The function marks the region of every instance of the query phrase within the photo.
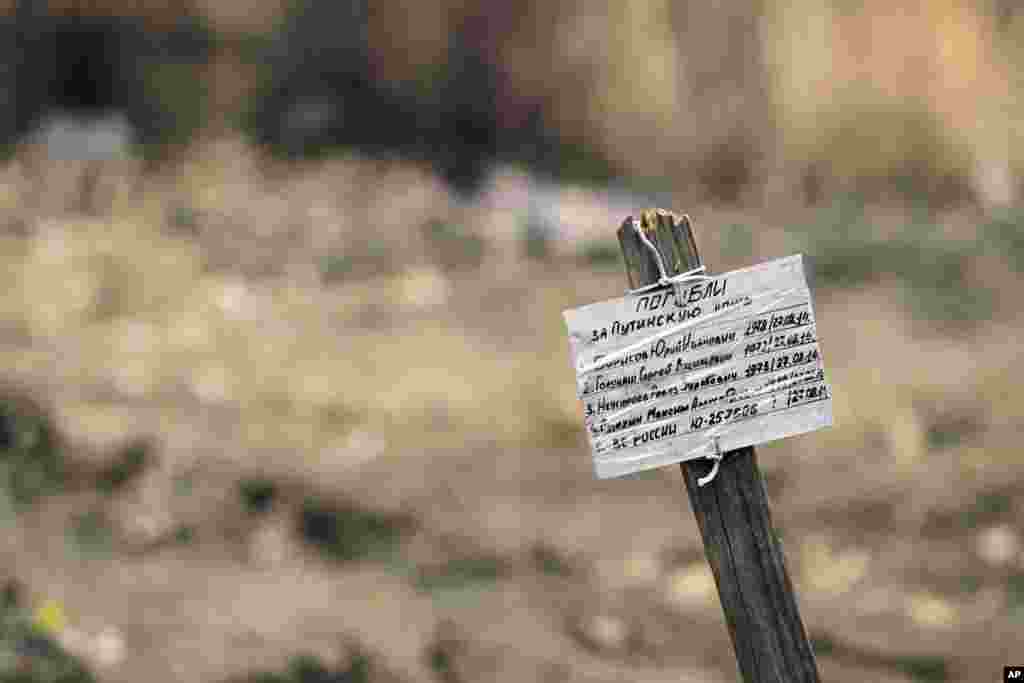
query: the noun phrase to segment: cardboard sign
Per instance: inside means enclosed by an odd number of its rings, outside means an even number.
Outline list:
[[[717,276],[585,306],[564,312],[597,477],[614,477],[812,431],[832,424],[831,392],[826,382],[803,257],[795,255]]]

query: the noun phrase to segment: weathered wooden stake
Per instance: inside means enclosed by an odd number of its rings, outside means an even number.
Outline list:
[[[693,510],[702,535],[707,559],[712,569],[742,676],[746,683],[819,683],[819,677],[813,652],[798,610],[795,594],[784,563],[784,557],[772,525],[768,499],[753,446],[727,452],[714,479],[703,488],[696,481],[710,469],[708,463],[697,460],[680,463]],[[700,267],[701,263],[688,218],[659,209],[641,212],[640,228],[661,255],[668,277]],[[657,262],[635,232],[629,216],[617,232],[626,265],[630,286],[634,289],[657,282],[660,274]]]

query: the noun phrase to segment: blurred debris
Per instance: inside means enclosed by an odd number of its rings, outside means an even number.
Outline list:
[[[524,255],[530,259],[545,260],[553,256],[557,239],[557,227],[537,212],[530,212],[522,225],[522,247]]]
[[[435,219],[427,222],[423,226],[423,234],[436,261],[446,270],[454,270],[464,267],[469,268],[476,267],[481,264],[486,247],[485,239],[462,226]]]
[[[606,241],[591,241],[583,244],[580,251],[580,258],[586,264],[596,268],[605,269],[622,268],[621,250],[617,242],[610,240]]]
[[[117,666],[125,659],[126,649],[124,636],[116,626],[107,626],[93,640],[92,654],[98,668],[112,668]]]
[[[738,223],[732,223],[721,230],[718,234],[719,248],[724,259],[730,262],[740,262],[745,263],[753,257],[755,240],[754,239],[754,231],[749,225]]]
[[[86,559],[102,558],[108,556],[114,548],[114,536],[110,521],[106,513],[97,509],[73,516],[67,531],[67,539],[71,550]]]
[[[574,632],[584,645],[600,653],[611,654],[625,654],[630,646],[631,638],[631,631],[628,622],[620,617],[607,614],[595,614],[581,620],[574,628]]]
[[[845,549],[837,552],[825,537],[811,537],[804,540],[801,545],[800,573],[803,584],[812,590],[835,595],[842,594],[849,590],[867,575],[871,562],[871,556],[866,550],[855,548]]]
[[[973,503],[963,513],[961,518],[964,529],[973,529],[984,523],[997,521],[999,517],[1006,515],[1012,508],[1012,498],[1007,494],[1000,492],[979,492]]]
[[[426,653],[426,658],[430,669],[441,683],[466,683],[463,678],[458,672],[457,660],[464,649],[463,643],[458,639],[455,624],[449,621],[442,621],[437,627],[434,641],[429,647]]]
[[[917,683],[942,683],[951,679],[953,672],[949,664],[942,657],[915,655],[894,655],[856,646],[829,634],[819,633],[812,636],[812,644],[817,655],[856,665],[870,669],[886,670],[903,674]]]
[[[687,609],[714,604],[717,599],[717,589],[714,577],[705,560],[688,566],[681,567],[669,573],[666,579],[666,596],[669,602],[680,608]]]
[[[976,439],[985,432],[986,425],[978,416],[953,412],[937,415],[928,427],[926,437],[929,448],[936,450],[956,447],[972,439]]]
[[[175,204],[168,212],[168,222],[173,229],[192,236],[197,236],[200,229],[201,212],[184,204]]]
[[[401,299],[406,305],[416,309],[428,309],[442,306],[447,303],[452,294],[452,286],[448,277],[436,268],[431,267],[409,268],[401,282]]]
[[[299,546],[298,540],[295,536],[295,530],[284,515],[271,515],[260,522],[250,533],[248,541],[248,558],[259,567],[276,568],[283,566],[290,558],[298,556]]]
[[[44,603],[36,616],[29,614],[26,606],[21,604],[16,591],[5,591],[5,600],[0,609],[0,679],[20,683],[95,683],[96,679],[79,658],[65,649],[53,633],[66,632],[66,620],[62,606],[52,600]],[[38,624],[39,614],[43,617],[43,625]]]
[[[27,506],[44,496],[60,492],[63,488],[69,473],[58,437],[50,418],[42,409],[40,405],[24,396],[5,393],[0,395],[0,436],[6,444],[0,450],[0,484],[16,506]]]
[[[277,486],[271,481],[264,479],[245,479],[239,483],[239,489],[245,509],[250,513],[261,514],[270,511],[278,492]]]
[[[39,126],[25,141],[29,144],[39,144],[45,147],[48,158],[61,161],[78,160],[98,161],[123,158],[128,154],[133,134],[130,124],[123,114],[115,113],[100,119],[81,119],[59,114],[51,116],[42,122]]]
[[[1019,623],[1024,622],[1024,572],[1016,572],[1008,577],[1006,583],[1006,595],[1007,607],[1011,616]]]
[[[552,576],[565,577],[570,577],[573,573],[573,568],[565,558],[555,548],[543,543],[539,543],[533,546],[530,554],[532,563],[535,568],[544,574]]]
[[[852,196],[834,202],[832,206],[819,212],[819,222],[804,227],[796,246],[808,256],[817,286],[833,288],[849,288],[882,282],[886,279],[900,281],[904,288],[906,305],[919,317],[946,328],[970,328],[990,318],[995,309],[995,291],[977,279],[972,267],[980,251],[977,243],[951,244],[928,235],[934,226],[923,226],[913,221],[904,222],[897,234],[882,238],[867,216],[863,198]]]
[[[201,121],[199,93],[187,85],[198,83],[196,65],[207,59],[211,48],[211,36],[197,16],[182,15],[170,30],[148,26],[140,15],[115,16],[97,8],[55,9],[40,0],[16,0],[12,20],[0,22],[0,31],[7,36],[3,42],[13,46],[16,57],[11,73],[0,81],[0,99],[14,102],[13,120],[0,121],[0,146],[8,145],[35,130],[53,159],[108,159],[123,154],[127,144],[142,143],[148,153],[159,155],[161,145],[184,142]],[[167,78],[168,69],[187,70],[192,76],[173,85]]]
[[[417,144],[422,123],[417,117],[412,95],[389,84],[377,82],[372,76],[371,49],[367,32],[368,9],[364,0],[352,0],[336,3],[307,0],[293,7],[275,41],[261,61],[266,65],[266,84],[250,111],[247,126],[256,140],[291,158],[320,153],[328,146],[353,146],[378,154],[390,150],[408,150]]]
[[[380,671],[375,671],[370,658],[362,653],[356,653],[351,657],[347,668],[332,670],[315,656],[306,654],[294,656],[289,662],[285,672],[278,674],[267,672],[249,674],[244,677],[233,678],[227,683],[369,683],[380,680],[393,680],[380,677]]]
[[[981,233],[982,238],[986,240],[988,247],[993,249],[1018,273],[1024,272],[1024,211],[1019,207],[995,210],[988,222],[982,226]]]
[[[1015,530],[1008,524],[1003,524],[983,529],[977,534],[975,544],[976,553],[986,564],[996,567],[1003,567],[1015,565],[1020,555],[1021,549],[1021,544],[1019,536]]]
[[[906,611],[913,621],[919,625],[930,628],[953,628],[958,618],[958,609],[947,600],[941,597],[927,593],[916,593],[909,596],[907,600]]]
[[[44,631],[54,636],[58,636],[67,627],[67,619],[63,605],[60,601],[50,599],[43,602],[36,611],[34,615],[35,624]]]
[[[429,592],[435,591],[456,590],[493,584],[501,575],[504,569],[503,562],[495,558],[485,557],[466,557],[452,560],[438,567],[422,568],[417,574],[416,581],[417,587],[421,590]]]
[[[54,153],[112,155],[158,128],[179,141],[200,116],[211,79],[192,56],[211,48],[239,94],[255,86],[251,135],[295,164],[264,158],[239,138],[196,138],[185,165],[160,178],[108,166],[92,176],[96,220],[40,220],[30,194],[32,149],[1,169],[0,206],[7,215],[0,272],[0,350],[9,375],[29,377],[76,416],[68,449],[41,409],[0,400],[0,503],[67,492],[50,503],[0,518],[6,565],[45,594],[93,593],[105,574],[116,589],[94,596],[121,626],[66,619],[59,638],[33,631],[28,611],[13,618],[29,635],[0,639],[0,680],[45,681],[61,652],[110,677],[220,680],[264,657],[275,662],[251,682],[389,680],[384,661],[425,657],[439,681],[475,681],[495,672],[514,680],[675,680],[689,675],[666,656],[701,659],[709,668],[693,680],[725,680],[734,674],[726,630],[701,641],[703,612],[716,609],[714,578],[697,550],[662,562],[658,550],[694,547],[696,529],[678,530],[678,489],[668,471],[606,489],[587,472],[578,403],[571,391],[551,391],[568,370],[559,313],[579,301],[621,295],[621,283],[600,273],[620,263],[609,229],[662,187],[659,205],[756,202],[758,184],[776,182],[821,208],[811,213],[707,211],[705,236],[735,267],[797,246],[810,256],[824,298],[819,326],[831,341],[843,409],[824,449],[786,442],[771,454],[785,485],[780,510],[819,618],[885,642],[876,652],[828,635],[815,641],[820,656],[840,663],[835,680],[959,680],[959,667],[1014,646],[1012,627],[1024,618],[1021,544],[1011,469],[1019,453],[1014,319],[988,320],[1012,300],[1024,253],[1019,209],[974,208],[1017,193],[1018,151],[993,118],[973,117],[975,84],[915,105],[898,89],[879,96],[859,86],[904,61],[872,58],[877,7],[821,24],[828,7],[763,7],[786,15],[778,26],[747,2],[726,10],[661,2],[609,9],[529,2],[515,10],[430,3],[421,8],[320,1],[290,8],[202,6],[228,24],[231,13],[263,16],[265,34],[203,44],[202,20],[156,28],[117,18],[62,25],[31,15],[43,4],[17,1],[18,22],[84,59],[67,73],[66,109],[122,97],[102,130],[48,104]],[[38,87],[16,71],[23,33],[0,43],[0,133],[29,110],[11,86]],[[944,36],[969,68],[977,23],[943,20],[940,13],[903,28],[931,53],[924,35]],[[285,657],[363,626],[375,636],[364,662]],[[86,164],[48,164],[37,168],[44,209],[85,188]],[[91,38],[117,35],[112,51],[157,56],[112,70]],[[961,158],[949,149],[993,129],[1000,146]],[[111,458],[83,468],[102,492],[70,490],[79,458]],[[153,450],[125,435],[158,434],[175,443],[153,468]],[[958,644],[956,654],[903,649],[903,640]],[[925,111],[944,102],[969,126],[938,122]],[[459,627],[424,647],[439,611]],[[347,501],[346,494],[382,506],[409,503],[408,515],[377,511]],[[759,80],[793,67],[811,76],[782,73],[783,97]],[[607,188],[624,167],[652,178]],[[188,467],[198,457],[224,461],[224,474]],[[758,62],[762,41],[784,49],[779,61]],[[27,590],[5,584],[4,615]],[[624,656],[637,651],[659,659],[655,670]],[[308,562],[305,544],[342,563]],[[524,593],[521,624],[505,591]],[[597,606],[596,587],[628,603]],[[904,329],[909,313],[923,321],[920,338]],[[834,108],[802,107],[825,91]],[[450,547],[435,542],[440,528],[457,531]],[[960,498],[951,493],[949,473],[963,473]],[[838,58],[835,66],[806,56],[819,49]],[[116,202],[101,202],[104,183],[117,185]],[[291,487],[318,495],[297,505]],[[0,36],[17,23],[0,11]],[[961,201],[963,214],[931,211]],[[551,662],[528,659],[550,645]],[[863,61],[839,53],[859,44]],[[639,51],[621,35],[645,36]],[[906,310],[889,305],[898,287]]]
[[[186,545],[194,541],[195,535],[195,530],[192,526],[186,525],[179,525],[174,532],[174,539],[178,544]]]
[[[98,474],[96,483],[97,489],[107,496],[112,494],[142,473],[145,468],[153,462],[152,450],[153,446],[148,440],[137,440],[122,448],[115,456],[113,462]]]
[[[343,504],[334,504],[315,499],[308,499],[302,506],[299,530],[305,540],[320,549],[326,557],[341,561],[387,556],[396,550],[403,535],[410,527],[410,521],[404,517],[386,515]]]

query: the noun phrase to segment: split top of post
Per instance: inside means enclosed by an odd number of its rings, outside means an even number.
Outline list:
[[[689,217],[685,214],[680,215],[661,209],[642,211],[639,218],[627,217],[617,232],[624,258],[630,287],[634,290],[657,284],[664,276],[669,278],[698,271],[703,265],[696,246]],[[657,253],[652,253],[651,246]],[[635,227],[638,223],[639,231]]]

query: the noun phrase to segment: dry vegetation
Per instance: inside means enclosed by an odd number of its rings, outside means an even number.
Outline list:
[[[474,202],[459,201],[427,165],[339,152],[316,161],[279,162],[253,147],[232,123],[261,69],[240,55],[281,17],[276,2],[253,2],[250,11],[211,1],[197,8],[221,38],[207,71],[211,114],[206,129],[170,161],[57,162],[28,147],[0,167],[0,675],[0,682],[207,681],[214,683],[577,681],[733,681],[733,651],[679,473],[673,467],[606,482],[593,477],[561,311],[621,294],[626,284],[613,231],[624,217],[655,204],[691,214],[704,260],[717,272],[803,251],[814,263],[815,304],[835,410],[835,427],[758,449],[789,566],[825,681],[927,682],[992,680],[1016,657],[1024,618],[1024,509],[1021,502],[1024,412],[1018,295],[1024,266],[1023,212],[1015,205],[1021,151],[1014,135],[1018,16],[959,3],[908,3],[897,18],[882,2],[843,12],[791,2],[713,12],[691,3],[649,2],[589,15],[580,3],[531,3],[521,22],[499,22],[500,57],[519,87],[537,87],[560,125],[633,175],[633,188],[545,182],[513,167],[498,167]],[[409,25],[410,40],[376,41],[381,73],[394,80],[430,79],[465,4],[438,0]],[[370,33],[398,22],[398,4],[381,2]]]

